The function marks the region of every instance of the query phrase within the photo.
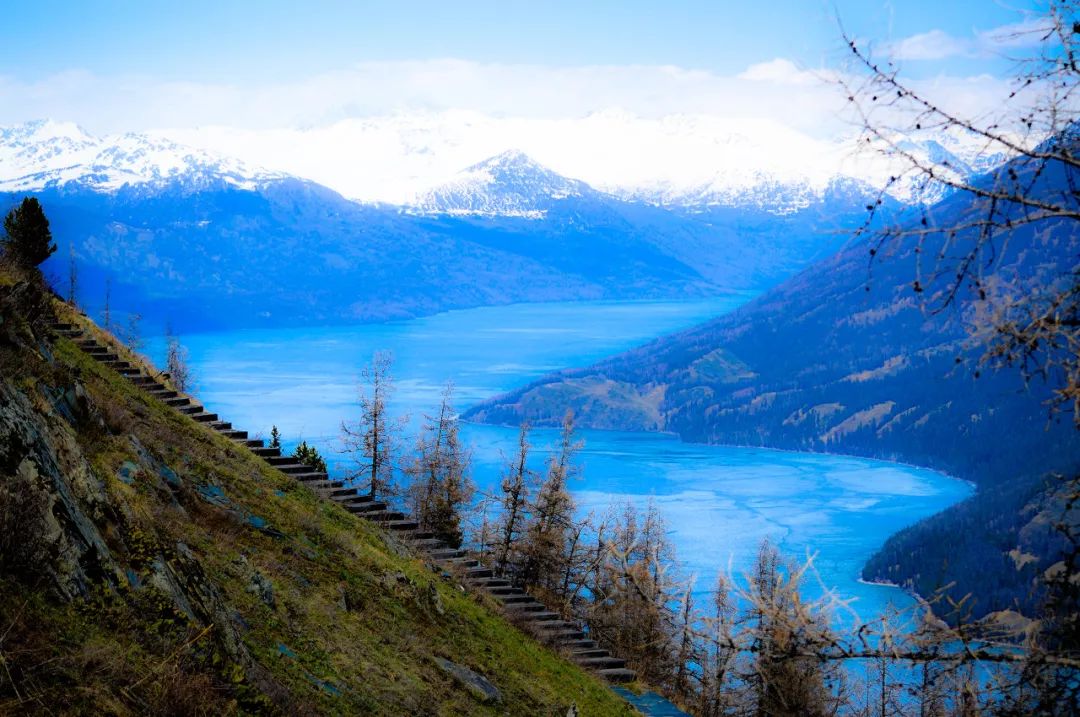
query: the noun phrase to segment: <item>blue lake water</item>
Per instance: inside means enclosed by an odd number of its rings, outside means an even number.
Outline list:
[[[289,445],[303,438],[329,455],[332,473],[348,470],[338,444],[340,422],[355,417],[359,372],[378,349],[393,352],[396,389],[393,411],[409,414],[415,426],[425,411],[432,412],[448,379],[455,383],[456,406],[463,408],[562,367],[587,365],[601,358],[731,310],[749,296],[689,302],[595,302],[511,305],[450,312],[408,321],[327,328],[233,331],[184,336],[200,398],[212,409],[237,426],[265,437],[276,424]],[[606,431],[583,431],[582,474],[572,487],[581,509],[602,512],[614,501],[656,502],[668,521],[679,558],[701,593],[710,589],[719,570],[740,579],[765,537],[795,559],[814,553],[816,572],[809,591],[826,588],[855,599],[853,606],[862,618],[880,613],[889,602],[903,608],[912,600],[895,588],[859,583],[861,564],[894,532],[970,495],[969,485],[931,470],[851,457],[683,443],[671,435]],[[481,490],[492,490],[516,444],[516,428],[467,424],[461,433],[473,451],[473,476]],[[540,468],[556,431],[536,429],[533,433],[535,468]],[[148,353],[159,362],[164,352],[161,338],[149,342]]]

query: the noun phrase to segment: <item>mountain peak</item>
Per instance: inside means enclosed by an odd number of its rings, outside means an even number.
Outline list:
[[[167,138],[141,133],[129,133],[102,138],[92,136],[75,123],[43,119],[0,128],[0,191],[33,191],[75,182],[96,191],[110,191],[126,186],[178,183],[188,186],[203,186],[216,182],[249,189],[267,180],[286,176],[249,167],[238,161],[175,143]]]
[[[540,219],[557,203],[573,197],[581,197],[596,193],[583,182],[565,177],[540,164],[520,150],[512,149],[488,158],[461,171],[451,180],[426,192],[414,205],[413,209],[421,213],[473,216],[505,216]]]

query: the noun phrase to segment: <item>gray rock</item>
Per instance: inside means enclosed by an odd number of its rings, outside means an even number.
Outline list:
[[[434,661],[440,668],[468,690],[475,698],[484,703],[497,703],[501,701],[501,693],[494,685],[483,676],[468,668],[439,657],[433,657]]]

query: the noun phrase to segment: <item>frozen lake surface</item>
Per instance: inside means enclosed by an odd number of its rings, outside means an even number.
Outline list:
[[[338,451],[339,423],[355,416],[358,373],[376,350],[392,351],[397,390],[393,410],[410,415],[415,426],[425,412],[434,412],[446,381],[453,380],[459,409],[563,367],[588,365],[601,358],[732,310],[748,296],[693,302],[605,302],[525,304],[454,311],[409,321],[337,327],[219,332],[185,336],[199,396],[212,409],[237,426],[265,437],[275,423],[289,446],[303,437],[329,455],[332,472],[348,470]],[[741,579],[764,537],[776,542],[789,557],[802,558],[813,551],[820,585],[856,599],[854,606],[863,618],[879,613],[890,601],[901,608],[912,602],[901,590],[858,582],[861,565],[891,534],[968,496],[969,485],[928,469],[851,457],[684,443],[671,435],[583,430],[582,477],[571,486],[583,510],[603,511],[613,500],[656,501],[668,521],[681,563],[696,577],[700,593],[712,588],[718,569]],[[505,460],[516,448],[517,429],[467,424],[461,433],[473,449],[474,479],[483,490],[496,488]],[[535,466],[539,470],[556,432],[534,430]],[[151,356],[161,364],[163,344],[159,338],[148,345]]]

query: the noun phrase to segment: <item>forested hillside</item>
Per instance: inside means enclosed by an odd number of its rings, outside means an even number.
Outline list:
[[[898,536],[867,570],[866,577],[910,583],[926,594],[956,579],[961,583],[953,592],[975,591],[980,613],[1035,600],[1028,588],[1035,573],[1047,567],[1054,553],[1039,529],[1023,530],[1038,509],[1027,505],[1042,495],[1042,484],[1050,472],[1075,472],[1080,466],[1080,441],[1070,416],[1051,415],[1048,405],[1057,376],[1025,382],[1019,370],[980,365],[990,304],[963,285],[958,299],[940,311],[930,309],[951,287],[952,275],[931,275],[919,260],[942,252],[941,246],[914,236],[891,244],[887,253],[871,258],[870,243],[858,244],[813,267],[730,315],[586,368],[563,371],[472,410],[467,416],[479,421],[551,423],[566,404],[574,407],[583,423],[596,427],[675,431],[685,440],[855,454],[927,465],[975,482],[981,489],[976,497],[928,523]],[[989,299],[1048,285],[1077,269],[1080,238],[1072,221],[1054,220],[1013,230],[1007,240],[979,255],[978,276]],[[963,223],[974,209],[968,196],[959,194],[934,208],[933,216],[943,227]],[[1032,179],[1033,192],[1059,192],[1070,186],[1071,172],[1058,165]],[[1005,553],[1013,548],[1039,556],[1014,569]],[[986,571],[986,552],[992,553],[1000,570]],[[938,540],[942,529],[963,536],[949,541]]]

